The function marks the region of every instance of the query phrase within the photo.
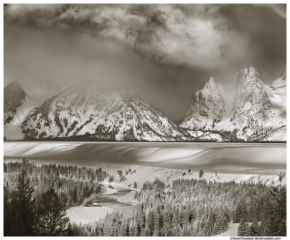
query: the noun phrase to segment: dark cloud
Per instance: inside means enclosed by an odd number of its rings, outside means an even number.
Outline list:
[[[6,19],[28,25],[35,25],[39,27],[57,27],[65,29],[69,28],[76,29],[80,28],[94,30],[100,37],[111,37],[116,39],[133,47],[144,54],[164,63],[185,64],[189,66],[206,68],[210,70],[221,67],[225,67],[235,60],[233,52],[239,52],[239,56],[244,54],[244,49],[248,47],[248,37],[232,28],[228,28],[227,23],[228,19],[219,12],[221,7],[214,5],[190,5],[191,15],[184,7],[173,5],[147,5],[140,8],[129,5],[96,5],[92,6],[82,5],[9,5],[6,9],[5,13]],[[230,44],[233,42],[237,44]]]
[[[65,81],[71,82],[84,81],[90,81],[105,88],[123,88],[133,90],[145,100],[161,110],[171,118],[176,121],[182,118],[190,102],[191,97],[194,92],[202,87],[212,74],[220,81],[230,81],[233,72],[245,67],[253,66],[259,71],[264,81],[268,82],[272,81],[286,64],[286,5],[136,5],[57,5],[49,4],[17,5],[5,5],[4,16],[4,65],[5,83],[18,79],[32,79],[45,78],[52,82]]]

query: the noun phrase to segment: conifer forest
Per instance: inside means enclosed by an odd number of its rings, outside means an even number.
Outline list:
[[[103,3],[90,0],[86,3],[36,3],[6,3],[2,5],[3,37],[2,55],[3,63],[2,133],[3,145],[3,236],[47,237],[51,236],[72,237],[162,237],[226,238],[232,240],[284,240],[287,236],[287,107],[287,29],[287,1],[277,2],[242,3],[235,1],[224,3],[200,3],[194,0],[183,3],[157,3],[147,2]]]
[[[99,193],[101,189],[101,182],[110,175],[100,168],[93,168],[57,165],[53,164],[37,166],[31,163],[26,158],[20,162],[12,162],[4,163],[4,236],[214,236],[226,231],[230,223],[239,223],[238,230],[238,236],[286,236],[286,186],[281,184],[284,174],[277,176],[281,182],[276,186],[269,186],[260,182],[256,183],[250,182],[236,183],[235,181],[225,182],[208,181],[201,179],[178,179],[167,185],[157,178],[152,182],[145,182],[140,191],[135,193],[135,199],[138,203],[130,214],[121,213],[115,211],[99,221],[94,221],[87,224],[79,224],[71,223],[65,212],[68,207],[80,204],[84,199],[94,193]]]

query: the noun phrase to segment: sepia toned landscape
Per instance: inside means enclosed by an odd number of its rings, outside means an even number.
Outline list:
[[[287,179],[286,167],[287,137],[286,4],[109,4],[4,4],[4,77],[3,132],[4,236],[78,236],[102,236],[137,237],[141,236],[244,237],[287,237],[286,211]]]

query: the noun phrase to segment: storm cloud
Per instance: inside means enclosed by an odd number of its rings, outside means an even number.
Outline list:
[[[253,66],[260,72],[262,80],[268,83],[272,81],[286,65],[286,5],[125,5],[63,5],[43,4],[21,5],[5,5],[4,14],[4,73],[5,85],[11,81],[23,79],[39,79],[44,78],[54,83],[61,81],[75,82],[82,81],[90,81],[104,88],[122,88],[133,90],[146,101],[159,109],[176,121],[181,119],[190,103],[192,94],[201,88],[212,75],[220,81],[229,81],[233,73],[244,67]]]

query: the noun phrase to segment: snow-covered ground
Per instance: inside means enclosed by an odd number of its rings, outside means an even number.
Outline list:
[[[83,203],[79,206],[72,207],[66,210],[67,215],[70,219],[70,221],[79,224],[79,223],[86,224],[90,222],[96,221],[100,219],[105,217],[107,213],[109,213],[108,214],[113,212],[113,209],[107,206],[89,207],[84,206],[86,203],[95,198],[98,194],[93,194],[88,198],[84,199]],[[103,187],[102,188],[102,195],[111,194],[116,192],[117,190],[109,188]]]
[[[134,142],[128,143],[121,143],[109,142],[105,143],[89,142],[4,142],[4,160],[19,159],[25,157],[37,164],[50,163],[82,166],[102,168],[115,177],[114,181],[111,185],[117,185],[133,189],[135,181],[137,184],[137,189],[141,189],[145,181],[153,181],[156,177],[169,184],[173,179],[184,178],[199,178],[198,173],[200,169],[204,170],[205,174],[203,178],[209,181],[233,181],[237,182],[246,181],[262,181],[267,184],[271,184],[277,181],[277,173],[282,172],[286,172],[286,144],[282,143],[278,144],[238,143],[138,143]],[[118,181],[118,170],[122,170],[126,179],[122,182]],[[108,178],[103,182],[108,185]]]
[[[15,159],[25,157],[32,160],[36,160],[40,163],[43,162],[80,165],[81,166],[99,166],[100,164],[127,165],[137,165],[164,168],[178,169],[184,171],[191,169],[197,172],[201,168],[205,171],[210,173],[245,174],[256,175],[254,174],[271,175],[286,171],[286,143],[275,144],[269,143],[260,144],[256,143],[164,143],[137,143],[93,142],[89,143],[83,142],[4,142],[4,159]]]
[[[82,224],[86,224],[90,222],[98,221],[100,219],[105,217],[107,213],[109,214],[113,212],[113,209],[109,207],[106,206],[96,207],[76,206],[78,207],[74,207],[70,208],[66,211],[67,215],[67,217],[69,217],[71,222],[73,222],[77,224],[82,223]]]
[[[233,223],[232,220],[229,224],[229,226],[226,232],[213,236],[211,237],[225,237],[238,236],[238,231],[239,223]],[[248,226],[251,226],[252,222],[248,222]],[[257,223],[260,224],[260,223],[261,222]]]
[[[135,200],[135,196],[136,192],[134,191],[132,191],[127,194],[119,198],[118,199],[119,203],[120,202],[130,203],[134,205],[138,203],[139,202]]]
[[[223,237],[238,236],[238,229],[239,223],[232,223],[232,221],[229,225],[228,230],[225,232],[221,234],[213,236],[214,237]]]
[[[108,142],[104,143],[68,142],[4,142],[4,161],[19,160],[23,157],[25,157],[35,164],[47,164],[51,163],[101,168],[114,176],[114,181],[110,184],[107,177],[103,183],[105,185],[112,185],[114,189],[103,187],[103,194],[112,194],[121,186],[131,190],[117,200],[123,204],[129,203],[135,205],[134,199],[136,190],[140,190],[146,181],[153,181],[158,178],[169,185],[173,180],[182,178],[187,179],[199,179],[199,170],[203,168],[205,175],[201,178],[210,181],[224,182],[233,180],[238,183],[245,181],[260,182],[268,184],[277,184],[278,177],[276,175],[279,171],[286,172],[286,144],[226,143],[140,143],[133,142],[129,143],[122,143]],[[103,218],[107,213],[111,213],[114,208],[110,206],[84,207],[85,202],[82,206],[74,207],[67,210],[67,214],[73,222],[80,222],[85,223]],[[230,224],[229,229],[223,236],[236,236],[237,224]],[[118,170],[122,171],[126,181],[119,182],[119,177]],[[133,189],[136,182],[138,189]],[[84,201],[90,201],[94,196],[90,198]]]
[[[167,184],[170,184],[173,180],[182,178],[185,179],[199,179],[199,169],[191,169],[190,173],[187,171],[175,169],[170,169],[153,167],[137,166],[117,166],[116,164],[115,169],[110,168],[109,173],[115,176],[115,179],[119,179],[118,178],[117,170],[121,170],[124,172],[130,168],[135,173],[130,173],[124,176],[128,179],[123,182],[119,182],[115,183],[116,185],[126,187],[130,186],[130,189],[133,190],[134,183],[137,182],[137,190],[141,189],[146,181],[153,181],[157,178],[163,181]],[[250,181],[255,183],[260,181],[269,185],[274,184],[278,184],[278,177],[274,174],[270,175],[256,174],[241,174],[215,173],[205,172],[202,178],[208,181],[226,182],[234,180],[237,183],[244,182],[244,181],[248,182]],[[103,169],[108,170],[104,165]],[[114,182],[109,184],[114,186]],[[286,181],[286,176],[283,181],[287,182]]]

